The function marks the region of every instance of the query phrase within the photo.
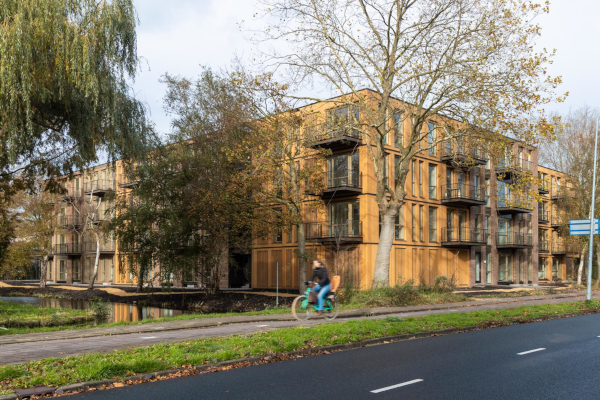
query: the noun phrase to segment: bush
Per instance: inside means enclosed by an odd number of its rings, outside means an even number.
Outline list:
[[[465,299],[461,296],[456,296],[452,293],[456,287],[456,278],[453,276],[449,278],[444,276],[440,276],[435,279],[433,285],[428,285],[423,282],[417,286],[413,280],[409,280],[391,287],[363,290],[359,290],[357,286],[352,282],[347,282],[344,288],[340,293],[340,300],[341,304],[353,307],[380,307],[401,306],[415,304],[426,304],[441,303],[451,301],[461,301]]]

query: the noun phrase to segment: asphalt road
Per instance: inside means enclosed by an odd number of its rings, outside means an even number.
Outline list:
[[[173,399],[443,399],[600,399],[600,314],[491,329],[380,345],[342,352],[232,370],[75,395],[74,399],[128,399],[132,400]]]

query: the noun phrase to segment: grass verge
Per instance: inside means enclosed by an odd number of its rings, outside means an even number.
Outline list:
[[[80,324],[95,318],[95,314],[91,311],[85,310],[75,310],[44,307],[33,305],[0,301],[0,326],[7,329],[0,329],[0,334],[5,334],[15,329],[34,329],[38,327],[55,327],[60,328],[66,325]]]
[[[482,328],[501,326],[516,323],[524,323],[563,314],[579,315],[600,312],[600,301],[592,301],[528,306],[508,309],[434,315],[402,319],[391,317],[383,319],[371,319],[323,324],[307,327],[287,328],[251,334],[193,340],[168,344],[160,344],[99,354],[95,353],[63,358],[53,358],[16,365],[0,367],[0,394],[11,393],[15,388],[28,387],[38,384],[57,386],[73,383],[109,379],[121,379],[128,376],[188,366],[213,363],[247,357],[268,355],[322,346],[345,343],[394,335],[413,334],[454,328],[459,329],[474,326]]]

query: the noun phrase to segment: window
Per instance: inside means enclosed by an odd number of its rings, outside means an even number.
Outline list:
[[[437,208],[431,207],[429,209],[429,241],[432,242],[437,242]]]
[[[396,216],[395,231],[395,239],[401,240],[405,240],[404,233],[404,207],[400,206],[398,213]]]
[[[560,264],[560,260],[557,258],[553,258],[552,263],[552,279],[555,280],[561,279]]]
[[[288,237],[287,239],[288,243],[293,243],[293,226],[289,226],[288,231]]]
[[[361,234],[360,227],[360,216],[359,201],[342,201],[329,204],[329,221],[328,234],[338,237],[347,236],[358,236]]]
[[[424,241],[423,226],[423,218],[424,214],[423,209],[424,208],[423,206],[419,206],[419,239],[420,241]]]
[[[428,132],[427,136],[428,144],[428,151],[429,155],[433,156],[436,154],[436,150],[434,145],[435,141],[435,125],[433,122],[429,122],[428,125]]]
[[[411,217],[412,221],[412,227],[411,225],[412,231],[412,241],[416,241],[416,229],[417,225],[416,224],[417,210],[416,205],[412,205],[412,210],[411,208],[412,213]]]
[[[360,162],[358,153],[346,153],[333,156],[327,159],[327,187],[330,188],[345,186],[360,187],[359,176],[359,166]]]
[[[414,160],[412,160],[411,165],[411,192],[413,197],[416,196],[416,182],[415,178],[416,170],[415,172],[416,166],[416,161]]]
[[[398,171],[400,159],[400,157],[396,155],[395,157],[394,155],[394,187],[396,182],[398,178]]]
[[[350,111],[348,106],[343,107],[328,111],[328,118],[329,128],[334,128],[339,127],[359,121],[359,111],[358,107],[353,107]]]
[[[74,259],[72,262],[72,266],[73,270],[72,275],[73,273],[73,281],[80,281],[80,260],[78,259]]]
[[[385,154],[384,157],[384,178],[385,182],[389,184],[388,177],[389,177],[388,172],[388,167],[389,159],[388,154]]]
[[[430,199],[436,199],[437,197],[437,169],[435,165],[431,164],[429,164],[429,196]]]
[[[500,253],[498,255],[499,262],[498,269],[498,280],[502,282],[512,281],[512,254]]]
[[[404,134],[403,129],[403,122],[402,113],[397,111],[394,115],[395,132],[394,139],[394,143],[395,147],[400,147],[401,144],[403,144],[403,138]]]
[[[49,266],[47,276],[48,276],[48,280],[52,280],[53,268],[52,263],[48,263]]]
[[[282,241],[283,235],[283,231],[282,229],[278,229],[275,233],[273,238],[273,242],[276,243],[281,243]]]
[[[539,258],[538,271],[538,279],[547,279],[547,270],[546,272],[547,266],[547,260],[545,257],[541,257]]]
[[[419,163],[419,172],[418,170],[419,176],[418,175],[419,180],[419,196],[422,197],[423,197],[423,164],[424,164],[421,160]]]

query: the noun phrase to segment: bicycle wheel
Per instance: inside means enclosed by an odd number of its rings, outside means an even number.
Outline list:
[[[327,302],[330,309],[326,310],[324,313],[325,318],[329,320],[333,320],[334,319],[338,316],[339,312],[339,304],[338,300],[337,295],[333,294],[333,299],[327,299]]]
[[[311,310],[314,306],[312,304],[308,304],[308,300],[306,295],[300,295],[293,300],[292,307],[292,313],[295,319],[300,321],[307,320],[310,316]]]

